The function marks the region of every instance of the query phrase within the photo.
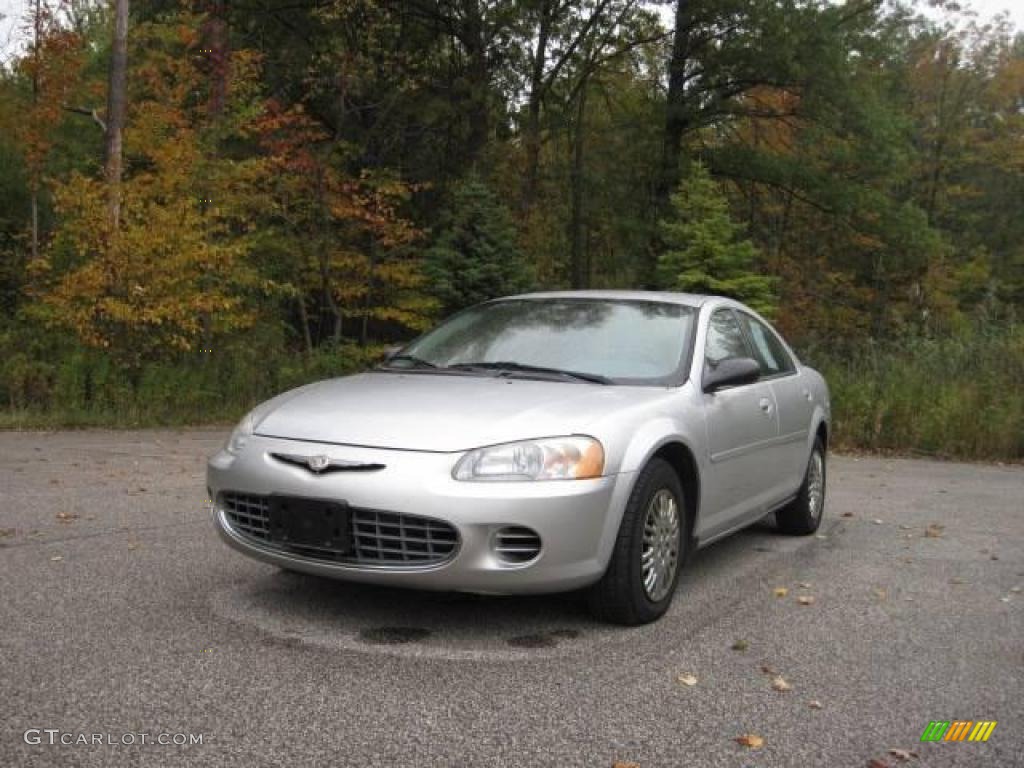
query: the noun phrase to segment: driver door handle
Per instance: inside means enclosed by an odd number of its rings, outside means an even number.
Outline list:
[[[764,397],[759,400],[759,406],[765,414],[770,416],[773,410],[773,406],[769,398]]]

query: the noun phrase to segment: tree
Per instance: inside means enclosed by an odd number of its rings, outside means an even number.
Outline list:
[[[50,8],[36,0],[30,14],[32,34],[29,54],[18,61],[18,69],[31,83],[31,96],[14,128],[22,149],[28,175],[30,198],[30,256],[33,263],[39,258],[40,246],[39,202],[46,162],[54,145],[55,133],[62,120],[66,103],[77,86],[84,60],[83,42],[78,34],[62,27]]]
[[[489,188],[477,179],[471,179],[455,186],[452,203],[434,245],[427,253],[425,270],[433,293],[440,301],[445,315],[482,301],[524,290],[531,284],[530,267],[516,244],[516,232],[509,211]]]
[[[776,309],[775,289],[776,279],[756,272],[758,252],[749,240],[741,239],[741,227],[730,218],[727,200],[702,163],[694,163],[689,176],[670,199],[674,216],[661,222],[661,235],[668,249],[659,256],[657,268],[660,287],[671,290],[725,295],[747,303],[758,312],[770,316]]]
[[[105,173],[108,186],[110,220],[116,230],[120,219],[121,197],[121,185],[123,173],[123,137],[127,113],[127,91],[129,0],[114,0],[114,28],[110,60],[106,123],[106,144]]]
[[[205,109],[193,99],[204,81],[192,55],[198,43],[198,20],[187,15],[161,24],[139,25],[133,35],[133,98],[122,150],[135,159],[132,172],[123,175],[115,198],[111,177],[100,179],[75,172],[53,187],[59,224],[38,273],[36,291],[41,301],[33,313],[50,325],[71,330],[85,346],[104,349],[126,369],[137,371],[147,362],[173,356],[250,325],[254,318],[245,296],[254,290],[255,276],[247,263],[247,204],[259,162],[238,162],[213,152],[204,137]]]

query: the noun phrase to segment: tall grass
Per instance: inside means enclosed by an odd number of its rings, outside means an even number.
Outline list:
[[[309,357],[285,352],[281,346],[256,342],[205,353],[194,353],[169,362],[152,363],[128,373],[101,352],[71,348],[46,360],[30,352],[15,352],[7,356],[7,363],[0,372],[0,428],[39,428],[101,426],[124,427],[197,425],[233,422],[256,403],[299,384],[354,372],[368,367],[382,356],[383,347],[361,347],[348,344],[321,348]]]
[[[831,388],[833,408],[833,444],[838,448],[974,459],[1024,460],[1024,325],[966,331],[955,337],[937,339],[909,338],[885,344],[819,345],[804,351],[805,359],[824,373]],[[104,354],[71,347],[39,349],[23,342],[0,346],[5,363],[0,370],[0,427],[123,426],[191,425],[232,422],[255,403],[298,384],[361,370],[379,359],[383,348],[325,347],[308,358],[289,352],[273,335],[245,340],[225,349],[146,366],[129,377]]]
[[[840,350],[821,345],[807,354],[808,360],[826,376],[832,393],[835,446],[868,451],[915,453],[953,458],[1018,460],[1024,458],[1024,326],[971,330],[956,337],[937,339],[910,338],[887,344],[870,343]]]

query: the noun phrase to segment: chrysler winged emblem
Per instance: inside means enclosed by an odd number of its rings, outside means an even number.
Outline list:
[[[384,469],[384,464],[373,462],[364,462],[335,459],[323,454],[308,456],[295,454],[270,452],[273,458],[286,463],[301,467],[317,475],[332,472],[356,472],[375,471]]]
[[[322,472],[324,470],[330,465],[331,461],[329,457],[325,455],[317,455],[311,456],[307,459],[307,464],[310,470],[316,473]]]

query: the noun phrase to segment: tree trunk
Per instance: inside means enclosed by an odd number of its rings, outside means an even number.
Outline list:
[[[30,187],[31,237],[30,251],[32,261],[37,262],[39,254],[38,205],[39,179],[40,174],[37,165],[33,162],[30,172]],[[39,76],[39,60],[42,31],[42,18],[40,4],[40,0],[35,0],[33,15],[33,27],[34,31],[33,52],[34,61],[32,80],[32,93],[33,109],[38,102],[40,89]]]
[[[470,167],[475,167],[487,143],[490,133],[490,112],[489,107],[490,71],[482,10],[478,0],[464,0],[464,33],[463,40],[467,59],[465,76],[467,84],[466,101],[466,114],[469,122],[466,151],[466,158]]]
[[[572,145],[572,154],[570,178],[571,190],[570,250],[570,274],[572,289],[583,289],[588,287],[590,278],[584,246],[584,123],[587,93],[587,85],[585,81],[579,91]]]
[[[541,4],[536,46],[533,57],[525,129],[526,168],[522,200],[522,208],[525,212],[532,207],[536,199],[538,184],[541,142],[540,133],[540,118],[543,93],[545,89],[544,74],[552,13],[552,0],[546,0]]]
[[[123,172],[123,133],[126,120],[127,104],[127,43],[129,8],[129,0],[112,0],[114,5],[114,32],[111,55],[108,90],[105,172],[108,185],[109,200],[108,204],[111,223],[115,228],[119,225],[121,202],[121,183]]]
[[[305,302],[305,295],[300,291],[296,296],[299,312],[304,345],[304,351],[307,357],[311,356],[313,351],[313,345],[308,314]]]
[[[33,180],[31,186],[30,206],[31,210],[31,258],[33,262],[37,262],[39,255],[39,232],[38,209],[38,184]]]
[[[202,36],[209,51],[210,91],[208,101],[208,116],[215,121],[223,114],[227,96],[230,66],[230,41],[227,20],[228,0],[209,0],[206,9],[207,17],[203,24]]]
[[[690,53],[690,36],[692,28],[692,0],[677,0],[676,6],[673,44],[669,67],[669,76],[661,171],[657,186],[656,210],[662,211],[679,179],[680,159],[683,136],[688,126],[686,95],[686,70]]]

